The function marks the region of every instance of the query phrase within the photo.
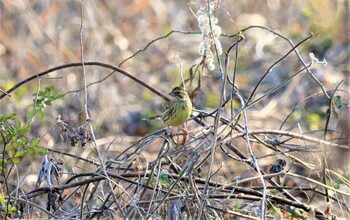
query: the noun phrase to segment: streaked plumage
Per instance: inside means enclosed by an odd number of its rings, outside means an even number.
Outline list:
[[[192,112],[192,103],[187,93],[182,86],[177,86],[168,94],[174,97],[166,106],[164,111],[161,116],[162,121],[167,125],[172,126],[178,126],[187,121],[190,116]]]

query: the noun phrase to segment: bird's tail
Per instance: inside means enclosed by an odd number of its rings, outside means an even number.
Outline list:
[[[142,120],[148,121],[156,119],[161,119],[161,115],[155,115],[157,116],[153,116],[149,118],[143,118]]]

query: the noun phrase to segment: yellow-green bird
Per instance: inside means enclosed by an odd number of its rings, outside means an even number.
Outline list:
[[[183,87],[181,86],[177,86],[169,93],[173,98],[166,106],[164,112],[162,113],[161,118],[164,123],[165,124],[169,126],[178,126],[187,121],[189,118],[192,112],[192,103],[187,93]]]

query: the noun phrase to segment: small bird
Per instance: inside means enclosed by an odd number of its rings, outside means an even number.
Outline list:
[[[187,93],[183,87],[181,86],[177,86],[168,94],[175,98],[173,98],[170,102],[169,101],[165,107],[164,111],[161,115],[157,115],[146,119],[147,121],[152,120],[158,118],[162,119],[163,123],[169,126],[179,126],[186,122],[190,116],[192,112],[192,103]]]
[[[161,116],[163,123],[169,126],[178,126],[187,121],[190,116],[192,112],[192,103],[187,93],[183,87],[182,86],[178,86],[174,88],[173,89],[169,94],[170,95],[174,97],[166,106],[164,111]]]

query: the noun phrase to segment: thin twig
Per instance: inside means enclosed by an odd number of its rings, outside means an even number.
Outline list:
[[[255,25],[251,25],[253,26],[250,26],[241,30],[243,32],[244,32],[250,29],[257,28],[263,29],[268,31],[276,35],[285,40],[294,48],[296,48],[295,47],[292,41],[281,34],[267,27],[263,26]],[[308,67],[307,70],[307,71],[314,81],[318,84],[322,91],[325,96],[329,99],[330,97],[327,92],[323,85],[316,77],[311,71]],[[307,66],[305,62],[302,58],[298,51],[299,50],[294,50],[297,56],[304,66],[305,67]],[[230,36],[229,34],[229,37],[235,36],[237,34]],[[313,36],[313,33],[312,34]]]
[[[345,145],[337,144],[319,139],[296,133],[292,132],[277,130],[250,130],[248,134],[250,135],[257,134],[271,134],[269,135],[275,134],[273,135],[287,136],[301,140],[303,140],[315,143],[332,147],[335,147],[350,150],[350,147]],[[226,141],[231,141],[234,139],[245,136],[247,134],[243,133],[238,133],[236,134],[235,134],[229,139]]]
[[[201,202],[201,206],[199,216],[199,218],[201,218],[205,204],[205,200],[208,195],[209,186],[208,184],[210,179],[212,167],[214,163],[215,155],[215,151],[217,144],[216,145],[217,139],[218,131],[221,114],[223,108],[219,107],[215,118],[214,125],[214,141],[212,142],[211,149],[211,157],[210,159],[208,172],[206,176],[206,183],[204,189],[204,194]],[[224,101],[225,95],[226,80],[227,78],[224,74],[220,58],[217,50],[217,46],[215,40],[214,40],[214,44],[215,52],[218,63],[222,81],[220,97],[220,102],[219,106],[222,106]],[[212,27],[211,18],[211,12],[210,1],[208,0],[207,2],[208,8],[208,12],[209,24],[211,31],[212,39],[214,39],[215,39]]]
[[[291,53],[296,50],[297,46],[298,47],[305,42],[310,39],[313,35],[310,35],[298,43],[294,46],[286,53],[283,56],[273,63],[263,75],[264,76],[261,76],[257,84],[254,88],[252,92],[247,100],[248,107],[253,98],[257,90],[261,84],[262,82],[267,76],[270,73],[274,66],[275,66],[288,56]]]
[[[332,93],[331,98],[330,96],[329,103],[327,113],[327,117],[324,130],[324,140],[327,140],[327,133],[330,120],[333,110],[334,105],[333,100],[334,96],[337,91],[339,87],[342,83],[344,81],[341,81],[336,87]],[[326,148],[323,144],[322,147],[322,180],[324,185],[328,184],[327,183],[326,176],[326,169],[327,165],[326,156]],[[330,200],[329,197],[328,189],[326,188],[325,187],[326,201],[328,204]]]

